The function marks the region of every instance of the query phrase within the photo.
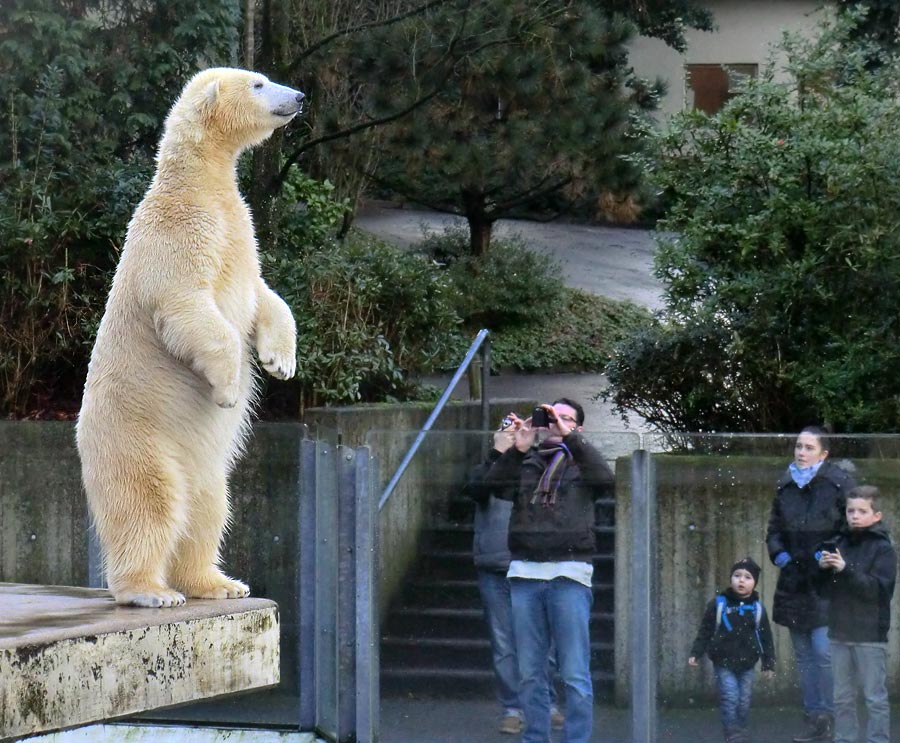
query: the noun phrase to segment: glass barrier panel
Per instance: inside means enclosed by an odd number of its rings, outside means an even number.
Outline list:
[[[512,639],[499,630],[511,622],[505,556],[491,554],[490,522],[503,512],[487,500],[479,504],[467,484],[488,459],[494,432],[461,432],[431,431],[423,439],[419,450],[379,514],[381,619],[381,733],[384,740],[444,740],[451,729],[455,740],[502,740],[501,725],[515,726],[503,717],[507,707],[520,707],[516,691],[518,673]],[[629,488],[631,452],[641,444],[638,433],[585,433],[590,447],[597,449],[617,480],[614,491],[597,490],[590,526],[593,532],[591,589],[592,603],[586,611],[590,637],[590,665],[596,710],[595,732],[621,740],[629,719],[625,708],[614,708],[616,635],[616,501]],[[400,461],[419,431],[371,431],[366,442],[379,461],[381,490],[391,481]],[[503,619],[494,619],[499,645],[492,651],[491,632],[485,617],[486,605],[503,612]],[[560,714],[565,716],[565,693],[556,673],[553,688]],[[499,541],[505,547],[504,532]]]
[[[866,552],[889,545],[880,535],[862,536],[859,530],[848,531],[845,519],[845,498],[857,483],[877,486],[881,493],[876,504],[884,519],[867,532],[894,528],[900,491],[900,436],[731,435],[679,435],[666,437],[663,450],[653,454],[656,511],[655,534],[633,533],[627,500],[617,500],[617,562],[624,564],[637,539],[653,543],[648,596],[653,610],[647,625],[656,640],[658,741],[712,740],[748,734],[747,740],[786,740],[800,734],[829,736],[834,721],[831,673],[837,673],[835,684],[849,683],[846,658],[828,672],[827,656],[831,641],[854,634],[860,642],[879,641],[878,600],[856,598],[832,567],[820,568],[816,554],[844,548],[855,572],[871,570]],[[900,678],[900,635],[897,631],[898,596],[891,601],[887,654],[888,689],[896,695]],[[632,671],[625,651],[616,656],[616,699],[628,704]],[[623,607],[616,605],[616,650],[628,648],[631,633],[642,631],[640,618],[629,628],[619,622]],[[617,597],[633,591],[629,571],[617,573]],[[860,541],[870,539],[870,547],[860,548]],[[762,671],[774,668],[771,679]]]
[[[281,682],[276,688],[215,701],[197,703],[145,714],[135,719],[173,722],[236,725],[263,725],[298,729],[299,696],[297,666],[298,618],[297,578],[299,550],[299,499],[300,443],[304,437],[305,426],[288,423],[256,423],[246,451],[238,464],[230,482],[232,522],[224,541],[223,571],[249,583],[252,596],[264,597],[278,603],[281,635]]]

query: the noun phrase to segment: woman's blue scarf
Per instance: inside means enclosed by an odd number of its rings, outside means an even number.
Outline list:
[[[824,460],[805,468],[801,468],[793,461],[788,468],[792,478],[799,488],[803,488],[813,479],[824,461]]]

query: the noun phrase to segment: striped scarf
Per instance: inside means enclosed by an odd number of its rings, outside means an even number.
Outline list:
[[[561,442],[557,445],[552,445],[538,450],[538,455],[548,461],[546,466],[531,499],[531,504],[535,504],[540,496],[542,506],[546,507],[555,505],[560,484],[567,466],[572,459],[572,454],[566,446]]]

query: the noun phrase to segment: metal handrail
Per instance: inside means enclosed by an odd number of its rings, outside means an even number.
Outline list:
[[[481,377],[481,399],[482,429],[487,430],[489,426],[489,403],[487,393],[487,380],[490,369],[490,350],[489,333],[488,329],[482,329],[476,336],[464,358],[435,407],[431,413],[385,489],[378,503],[378,511],[382,509],[404,473],[425,437],[449,399],[454,389],[471,364],[477,352],[481,349],[482,362]]]

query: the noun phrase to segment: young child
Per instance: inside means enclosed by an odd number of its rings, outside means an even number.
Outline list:
[[[866,743],[889,743],[889,707],[886,679],[887,636],[890,624],[890,603],[895,587],[897,556],[879,509],[880,490],[873,486],[858,486],[848,493],[846,503],[847,527],[830,543],[822,544],[818,565],[823,569],[818,579],[820,591],[829,599],[829,632],[834,680],[835,721],[834,728],[834,743],[854,743],[858,740],[857,699],[858,689],[862,690],[868,714]]]
[[[730,586],[708,603],[690,653],[688,664],[695,667],[699,665],[699,659],[706,653],[713,663],[717,682],[720,710],[726,743],[744,743],[750,741],[747,727],[754,677],[754,667],[761,657],[763,674],[767,678],[774,676],[775,655],[772,635],[768,617],[755,590],[761,568],[751,557],[745,557],[732,565]]]

